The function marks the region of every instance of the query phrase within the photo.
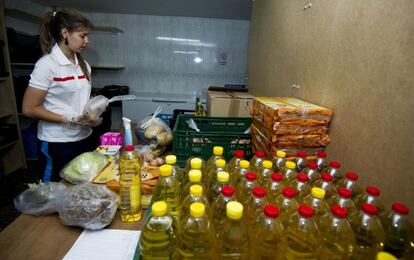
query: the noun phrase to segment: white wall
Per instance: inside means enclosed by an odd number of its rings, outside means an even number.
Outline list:
[[[208,85],[245,84],[245,70],[247,59],[247,52],[249,28],[249,21],[181,17],[88,13],[87,16],[95,26],[115,26],[121,28],[125,33],[115,34],[95,32],[90,35],[90,45],[83,55],[90,64],[106,65],[108,64],[125,65],[125,70],[94,70],[93,79],[93,87],[100,87],[114,84],[129,86],[132,91],[140,92],[192,94],[205,96]],[[5,8],[18,8],[34,14],[41,15],[49,9],[26,0],[5,0]],[[21,31],[34,34],[38,33],[38,26],[12,18],[7,18],[7,25]],[[160,40],[156,37],[166,37],[184,39],[191,39],[188,41]],[[227,55],[226,65],[220,65],[219,60],[220,53]],[[194,63],[195,56],[202,58],[202,63]],[[191,54],[185,54],[181,52],[191,52]]]

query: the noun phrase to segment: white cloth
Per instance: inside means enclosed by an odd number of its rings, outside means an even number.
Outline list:
[[[47,91],[43,106],[46,110],[65,116],[78,116],[82,114],[84,106],[89,101],[91,90],[91,84],[84,75],[78,63],[77,58],[75,54],[75,64],[71,63],[68,58],[64,55],[59,46],[56,43],[50,54],[44,56],[38,60],[30,77],[29,86]],[[70,142],[82,140],[88,137],[92,131],[90,127],[73,124],[53,123],[51,122],[39,121],[38,128],[38,139],[50,142]],[[86,62],[89,73],[91,70],[90,65]]]

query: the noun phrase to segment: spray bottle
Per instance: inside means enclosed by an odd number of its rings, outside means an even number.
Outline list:
[[[123,119],[124,129],[125,129],[124,144],[125,146],[129,145],[133,145],[132,139],[131,124],[131,120],[125,117],[121,118]]]

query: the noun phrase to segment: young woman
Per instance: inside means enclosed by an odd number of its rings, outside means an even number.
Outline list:
[[[22,111],[26,116],[38,119],[38,138],[42,143],[42,152],[46,160],[45,174],[43,178],[45,182],[60,180],[59,173],[63,166],[82,152],[89,151],[94,149],[89,140],[92,131],[91,127],[99,125],[102,120],[91,120],[87,115],[83,115],[83,108],[90,98],[91,88],[91,69],[87,62],[82,58],[81,53],[88,45],[88,36],[92,26],[89,20],[73,9],[64,9],[60,11],[47,13],[41,25],[41,46],[45,55],[37,61],[23,99]]]

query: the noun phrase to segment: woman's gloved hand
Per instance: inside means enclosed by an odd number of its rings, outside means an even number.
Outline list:
[[[64,116],[64,123],[69,124],[75,124],[82,125],[86,126],[93,127],[99,126],[102,122],[102,117],[95,119],[92,118],[87,114],[86,113],[79,116]]]

